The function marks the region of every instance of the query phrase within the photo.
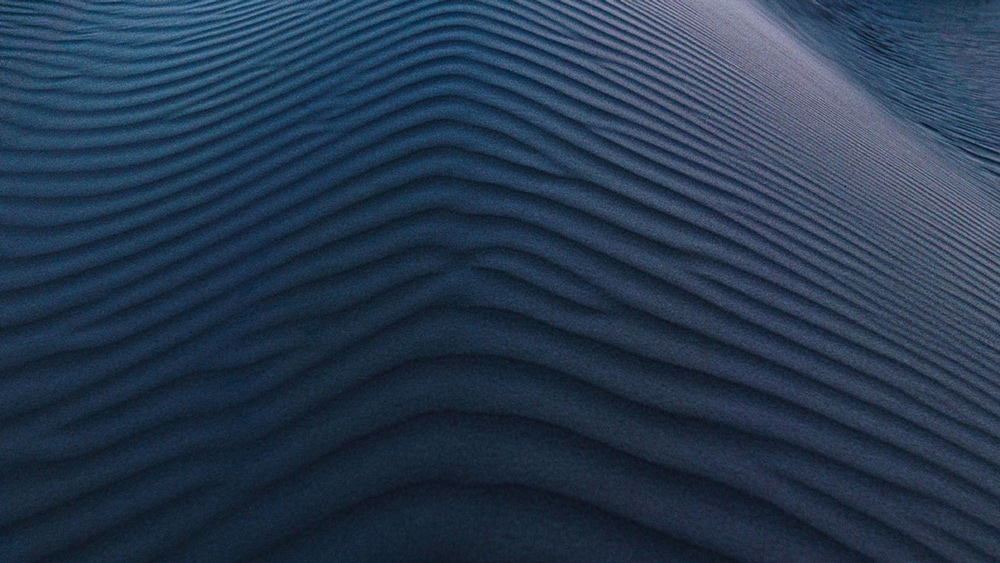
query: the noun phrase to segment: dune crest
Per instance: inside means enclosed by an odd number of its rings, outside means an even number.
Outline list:
[[[853,2],[842,0],[817,0],[810,2],[795,0],[763,0],[775,15],[806,44],[842,68],[902,119],[913,124],[920,134],[949,149],[984,174],[996,197],[997,178],[1000,174],[1000,73],[1000,4],[989,0],[967,0],[955,2],[914,2],[902,0],[879,2]]]

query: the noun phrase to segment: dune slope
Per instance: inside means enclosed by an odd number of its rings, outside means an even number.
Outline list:
[[[991,0],[962,0],[955,2],[915,2],[907,0],[887,0],[879,2],[857,2],[845,0],[764,0],[774,13],[806,44],[841,67],[875,94],[904,120],[913,123],[918,132],[951,149],[959,156],[969,160],[988,175],[988,181],[995,185],[1000,172],[1000,70],[1000,4]]]
[[[0,1],[0,554],[3,561],[990,561],[1000,550],[1000,291],[997,199],[981,161],[952,158],[877,92],[804,40],[783,15],[750,1],[678,0],[140,0]]]

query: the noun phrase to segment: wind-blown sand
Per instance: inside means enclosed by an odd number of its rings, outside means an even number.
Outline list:
[[[0,0],[0,561],[761,561],[844,562],[993,561],[1000,551],[1000,100],[1000,12],[994,2],[921,10],[895,0],[874,11],[842,0],[455,0],[419,0]],[[961,9],[975,26],[941,24]]]

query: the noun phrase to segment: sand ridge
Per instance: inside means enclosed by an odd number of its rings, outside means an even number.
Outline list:
[[[1000,551],[998,214],[987,175],[935,148],[874,88],[820,52],[767,4],[697,0],[415,0],[81,1],[0,3],[0,447],[0,561],[989,561]]]

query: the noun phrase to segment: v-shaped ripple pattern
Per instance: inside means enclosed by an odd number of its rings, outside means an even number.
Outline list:
[[[40,561],[991,561],[1000,551],[1000,224],[995,189],[935,148],[753,2],[696,0],[63,0],[0,1],[0,561]]]

